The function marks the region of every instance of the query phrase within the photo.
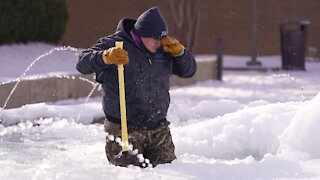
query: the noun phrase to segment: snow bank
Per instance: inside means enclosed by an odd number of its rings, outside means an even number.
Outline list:
[[[278,137],[282,134],[285,129],[290,123],[293,116],[296,111],[301,105],[301,103],[295,102],[288,102],[286,103],[279,103],[246,107],[238,111],[214,118],[198,119],[187,125],[183,126],[179,126],[173,129],[173,137],[177,147],[177,152],[180,154],[189,153],[210,158],[219,159],[226,159],[231,160],[236,158],[241,159],[251,156],[257,159],[261,159],[266,154],[277,154],[279,146],[279,141]],[[207,105],[202,108],[208,109]],[[206,114],[210,116],[210,111]],[[210,108],[214,109],[215,105]]]
[[[280,149],[283,154],[289,154],[294,153],[291,158],[306,159],[320,159],[320,140],[319,142],[320,136],[319,129],[320,129],[319,106],[320,108],[320,92],[318,95],[311,100],[305,103],[298,111],[292,119],[290,125],[286,129],[286,130],[281,137],[280,145],[281,143],[281,149]]]
[[[20,108],[1,110],[0,108],[0,118],[2,118],[2,123],[4,126],[8,126],[16,124],[20,122],[31,121],[38,120],[36,119],[43,118],[54,117],[72,119],[79,123],[88,124],[92,123],[95,117],[96,118],[104,117],[104,114],[102,110],[102,105],[96,101],[92,102],[82,103],[77,102],[76,104],[68,104],[58,105],[42,103],[32,104],[25,105]],[[81,99],[80,102],[84,102]]]

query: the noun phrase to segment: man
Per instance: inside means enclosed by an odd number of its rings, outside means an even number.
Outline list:
[[[170,103],[169,86],[169,78],[173,74],[183,78],[187,78],[193,76],[196,71],[196,63],[191,53],[180,44],[178,40],[167,36],[168,32],[167,24],[158,7],[153,7],[141,14],[137,20],[129,18],[125,18],[120,21],[115,34],[102,38],[92,47],[80,54],[76,69],[83,74],[95,73],[97,82],[101,83],[103,88],[103,109],[106,116],[105,125],[105,131],[117,137],[121,137],[121,122],[118,81],[117,64],[124,64],[125,90],[129,143],[133,145],[133,149],[137,149],[145,158],[149,159],[153,166],[164,163],[169,163],[175,159],[174,149],[175,149],[170,132],[169,123],[166,118],[168,108]],[[106,154],[109,162],[115,165],[124,166],[132,164],[138,166],[142,165],[135,156],[117,156],[121,151],[121,147],[116,143],[106,138]],[[115,41],[123,41],[123,49],[115,47]]]

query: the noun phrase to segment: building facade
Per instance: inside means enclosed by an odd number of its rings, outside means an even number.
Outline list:
[[[224,54],[251,55],[252,35],[253,1],[256,1],[256,19],[257,55],[271,55],[280,54],[280,32],[279,23],[284,21],[295,20],[305,20],[310,21],[307,31],[307,47],[315,49],[320,51],[320,36],[318,35],[320,31],[320,0],[225,0],[223,1],[213,0],[119,0],[115,1],[97,0],[84,1],[74,0],[68,0],[69,20],[66,32],[60,43],[81,48],[86,48],[95,43],[97,39],[103,36],[114,33],[119,20],[124,17],[131,17],[136,18],[145,10],[153,6],[159,6],[168,22],[169,28],[169,35],[176,37],[196,54],[211,54],[215,53],[216,45],[216,38],[220,36],[224,39]]]

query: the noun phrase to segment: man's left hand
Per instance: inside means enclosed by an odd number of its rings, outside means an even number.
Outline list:
[[[177,39],[170,37],[164,37],[166,38],[161,38],[161,41],[160,39],[162,46],[162,47],[164,51],[169,53],[174,57],[175,57],[179,56],[183,54],[185,48],[184,47]]]

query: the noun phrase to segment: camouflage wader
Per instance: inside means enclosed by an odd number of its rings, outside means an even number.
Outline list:
[[[128,129],[129,133],[129,143],[133,145],[133,150],[138,149],[138,154],[143,154],[144,158],[149,159],[151,164],[155,166],[159,164],[169,163],[177,158],[174,153],[175,148],[174,144],[173,144],[168,121],[164,121],[159,127],[151,130],[137,129],[139,130]],[[122,149],[115,141],[110,141],[107,136],[105,149],[107,157],[110,163],[119,166],[127,166],[131,164],[142,167],[142,165],[138,159],[135,155],[129,155],[120,157],[116,157]],[[120,125],[109,121],[105,119],[104,127],[105,131],[112,135],[116,137],[121,137],[121,130]]]

